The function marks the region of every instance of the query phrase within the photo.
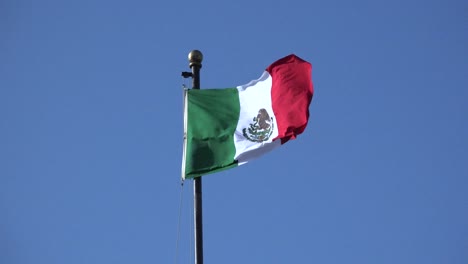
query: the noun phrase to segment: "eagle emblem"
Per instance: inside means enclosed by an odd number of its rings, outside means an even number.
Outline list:
[[[260,143],[268,140],[272,134],[274,129],[274,125],[273,118],[269,116],[268,112],[263,108],[258,111],[257,116],[253,118],[253,123],[250,123],[248,128],[243,128],[243,135],[247,140]]]

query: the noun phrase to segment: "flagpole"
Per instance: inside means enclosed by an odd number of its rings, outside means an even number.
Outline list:
[[[195,237],[195,264],[203,264],[203,244],[202,211],[202,180],[201,175],[194,179],[194,219],[195,231],[194,229]],[[189,65],[192,71],[192,79],[193,83],[192,88],[195,89],[200,89],[200,70],[202,66],[203,55],[200,51],[196,50],[192,50],[188,55]]]

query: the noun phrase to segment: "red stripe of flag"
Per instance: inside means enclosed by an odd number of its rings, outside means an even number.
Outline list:
[[[312,66],[309,62],[305,61],[293,54],[291,54],[273,63],[266,69],[272,77],[272,89],[271,94],[273,111],[276,117],[276,121],[278,129],[278,136],[274,140],[280,138],[282,144],[286,143],[289,139],[294,139],[305,130],[308,122],[309,114],[309,108],[313,95],[313,88],[311,70],[312,72]]]

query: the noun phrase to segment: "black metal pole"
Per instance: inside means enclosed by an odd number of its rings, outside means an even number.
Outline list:
[[[203,264],[203,237],[202,214],[202,180],[201,175],[194,179],[194,217],[195,231],[194,229],[195,237],[195,264]],[[194,50],[189,53],[188,57],[189,61],[189,65],[192,70],[193,89],[200,89],[200,77],[199,75],[202,64],[203,56],[201,52],[197,50]]]

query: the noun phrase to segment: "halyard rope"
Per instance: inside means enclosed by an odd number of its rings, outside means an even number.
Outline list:
[[[176,241],[175,259],[174,263],[177,264],[179,251],[179,246],[180,230],[181,216],[183,200],[183,182],[182,182],[180,190],[180,199],[179,206],[177,230]]]

